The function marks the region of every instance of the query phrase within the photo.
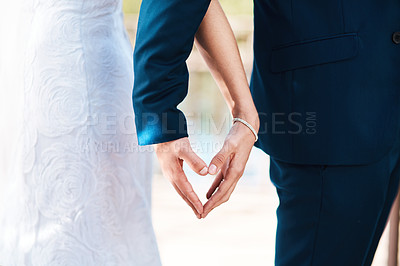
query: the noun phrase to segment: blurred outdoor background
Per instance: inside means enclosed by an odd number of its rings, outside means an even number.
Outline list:
[[[206,219],[197,220],[191,210],[162,175],[156,160],[154,166],[153,197],[153,220],[163,264],[167,266],[198,266],[202,265],[213,266],[225,266],[246,265],[257,266],[274,264],[274,248],[276,221],[275,212],[279,202],[274,188],[269,179],[269,157],[259,150],[254,148],[244,175],[240,181],[229,202],[214,210]],[[188,61],[190,73],[190,84],[188,96],[180,107],[186,115],[189,123],[190,138],[196,152],[208,163],[221,145],[230,127],[231,117],[222,97],[205,64],[195,48]],[[249,0],[220,0],[235,33],[248,77],[250,77],[252,67],[253,13],[253,2]],[[124,7],[126,26],[133,45],[134,41],[140,4],[140,0],[124,0]],[[205,203],[206,199],[205,195],[213,180],[212,176],[200,177],[192,174],[187,167],[186,172],[201,200]],[[386,265],[388,236],[386,231],[374,261],[374,266],[381,265]]]

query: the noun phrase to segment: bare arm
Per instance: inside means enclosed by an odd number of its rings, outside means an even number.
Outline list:
[[[228,21],[218,0],[212,0],[208,10],[201,24],[195,37],[196,45],[207,64],[223,95],[231,111],[233,116],[241,116],[258,130],[259,124],[256,110],[250,92],[246,76],[240,56],[235,37]]]
[[[252,98],[234,34],[218,0],[212,0],[208,10],[201,24],[195,37],[196,45],[204,58],[225,99],[233,117],[237,117],[246,120],[258,133],[259,125],[259,118],[254,104]],[[209,170],[209,174],[217,174],[215,180],[207,194],[209,201],[205,204],[202,218],[206,217],[211,210],[228,200],[236,185],[243,173],[252,147],[256,138],[248,127],[241,123],[237,122],[232,127],[228,135],[220,152],[217,153],[210,163]]]

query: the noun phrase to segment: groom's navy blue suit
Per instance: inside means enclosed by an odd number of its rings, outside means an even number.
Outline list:
[[[271,178],[277,188],[281,203],[278,212],[277,256],[276,265],[361,265],[370,263],[398,186],[398,160],[400,112],[400,0],[301,0],[255,0],[254,15],[254,64],[251,83],[251,91],[261,119],[258,146],[271,156]],[[194,36],[208,8],[209,0],[143,0],[140,14],[134,59],[135,81],[133,96],[139,144],[143,145],[164,142],[187,136],[185,117],[176,107],[187,94],[188,74],[185,62],[192,48]]]

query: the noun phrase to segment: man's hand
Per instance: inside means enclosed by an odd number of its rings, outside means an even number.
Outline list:
[[[206,163],[194,153],[190,145],[188,138],[182,138],[177,140],[164,143],[156,144],[155,149],[164,176],[167,177],[177,192],[186,202],[192,209],[198,218],[200,219],[203,212],[203,205],[197,195],[194,191],[183,170],[183,160],[187,163],[193,171],[200,175],[204,176],[208,174],[208,169]]]
[[[217,174],[217,175],[207,194],[208,201],[204,206],[202,218],[204,218],[215,208],[223,203],[228,201],[239,180],[242,176],[252,148],[255,141],[255,137],[248,127],[241,123],[236,122],[232,127],[226,139],[222,148],[211,161],[209,169],[209,173],[213,175]]]

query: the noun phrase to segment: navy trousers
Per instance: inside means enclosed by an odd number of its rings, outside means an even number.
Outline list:
[[[366,165],[345,166],[307,165],[292,164],[279,161],[271,157],[270,172],[271,179],[277,190],[280,202],[277,212],[278,224],[277,228],[275,265],[280,266],[352,266],[371,265],[380,238],[385,227],[392,204],[398,191],[400,172],[400,137],[390,151],[390,152],[377,162]]]

